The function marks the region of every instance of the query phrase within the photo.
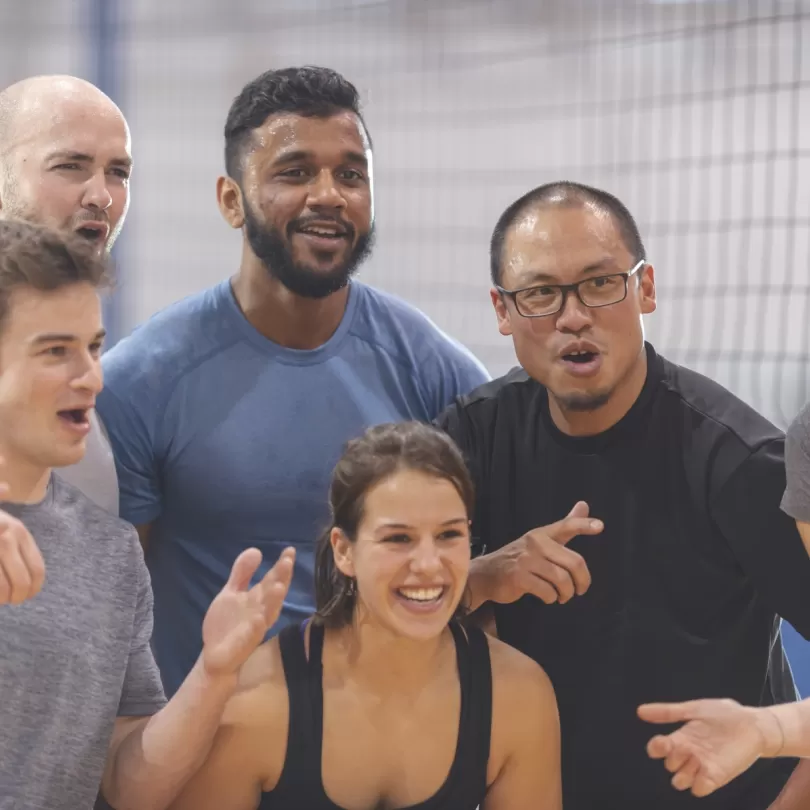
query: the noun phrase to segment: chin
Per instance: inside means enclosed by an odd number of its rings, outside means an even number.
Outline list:
[[[78,463],[84,458],[86,450],[85,442],[83,441],[78,445],[69,448],[65,448],[58,452],[53,453],[51,458],[48,461],[48,466],[54,468],[60,468],[72,466]]]

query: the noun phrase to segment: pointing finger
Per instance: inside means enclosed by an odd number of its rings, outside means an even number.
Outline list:
[[[645,704],[638,707],[637,711],[638,715],[641,719],[651,723],[660,723],[664,724],[687,721],[694,718],[696,706],[694,700],[681,703],[663,703]]]

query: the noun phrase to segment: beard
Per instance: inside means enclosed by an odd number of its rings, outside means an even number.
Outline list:
[[[597,410],[607,404],[612,395],[613,390],[604,390],[588,394],[580,393],[559,396],[552,394],[557,402],[561,411],[566,412],[588,412]]]
[[[253,252],[271,275],[292,293],[305,298],[322,299],[344,288],[366,258],[371,254],[375,233],[373,224],[368,232],[359,235],[346,258],[339,264],[326,271],[321,271],[309,265],[297,262],[292,255],[291,240],[300,224],[294,221],[288,224],[284,235],[279,230],[259,221],[246,200],[244,215],[246,237]],[[350,242],[356,231],[347,223],[340,222],[346,231],[346,237]],[[323,260],[328,260],[330,254],[324,253]]]

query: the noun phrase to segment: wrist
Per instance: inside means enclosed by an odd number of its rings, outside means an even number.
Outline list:
[[[188,677],[192,680],[196,688],[206,693],[223,693],[232,694],[236,689],[238,682],[238,672],[212,672],[205,664],[204,652],[197,660]]]
[[[489,558],[485,555],[471,559],[468,576],[467,587],[469,595],[469,609],[472,613],[487,602],[491,601],[490,584],[490,579],[488,571],[489,565]]]
[[[774,707],[767,706],[755,709],[757,727],[762,737],[763,745],[761,756],[768,758],[779,757],[785,746],[785,738],[784,727]]]

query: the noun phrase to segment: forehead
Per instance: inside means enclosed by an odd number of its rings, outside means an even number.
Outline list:
[[[462,499],[455,487],[450,481],[413,470],[401,470],[378,483],[369,490],[365,497],[364,516],[370,522],[397,521],[406,522],[410,524],[443,522],[452,518],[465,517],[466,511]]]
[[[44,291],[25,285],[14,287],[9,296],[3,331],[4,339],[27,340],[42,332],[75,334],[80,337],[92,337],[102,329],[101,301],[98,291],[91,283],[80,282],[67,285],[56,290]]]
[[[629,269],[632,258],[611,215],[596,207],[587,204],[574,206],[534,207],[523,212],[506,234],[503,250],[503,282],[507,287],[530,275],[543,274],[563,277],[578,274],[585,268],[600,264],[612,264],[621,270]]]
[[[314,158],[325,162],[344,159],[347,154],[367,155],[370,147],[363,125],[355,114],[348,111],[342,111],[326,118],[302,116],[290,113],[272,116],[252,133],[252,148],[247,156],[259,161],[282,159],[286,153],[307,152]]]
[[[15,122],[11,140],[15,147],[42,156],[53,151],[70,151],[89,155],[103,162],[114,159],[128,159],[131,151],[129,130],[123,117],[114,106],[100,101],[65,98],[34,103],[21,110]]]

